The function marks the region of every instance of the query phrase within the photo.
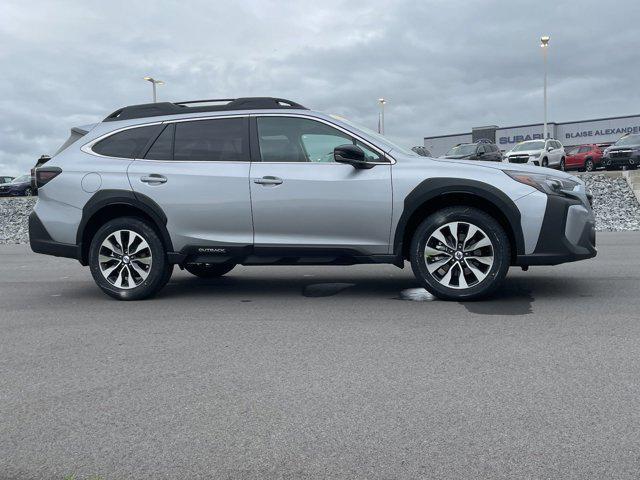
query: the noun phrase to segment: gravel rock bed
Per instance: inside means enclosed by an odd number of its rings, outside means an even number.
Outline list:
[[[594,210],[596,218],[596,230],[601,231],[640,231],[640,206],[625,178],[621,177],[613,177],[601,174],[582,174],[581,178],[594,196]]]
[[[625,179],[621,177],[613,177],[597,173],[595,174],[584,174],[580,176],[594,195],[594,209],[596,216],[596,226],[598,231],[640,231],[640,206]],[[0,198],[0,244],[28,243],[28,217],[37,199],[36,197],[15,197],[13,198]]]
[[[5,244],[28,243],[28,217],[36,203],[37,197],[5,197],[0,199],[0,244]]]

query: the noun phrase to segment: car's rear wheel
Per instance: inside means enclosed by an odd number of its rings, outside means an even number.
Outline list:
[[[427,217],[417,228],[411,244],[410,259],[414,273],[428,291],[440,298],[448,300],[473,300],[488,296],[498,288],[504,279],[509,268],[511,247],[507,236],[502,226],[492,217],[483,211],[469,207],[460,206],[445,208]]]
[[[163,288],[170,278],[174,266],[168,262],[163,243],[154,228],[144,220],[133,217],[121,217],[108,222],[101,227],[92,238],[89,254],[89,264],[92,275],[98,286],[108,295],[121,300],[138,300],[151,297]]]
[[[587,172],[590,172],[594,170],[594,164],[592,159],[587,159],[585,162],[584,166],[584,170]]]
[[[187,264],[184,268],[190,273],[201,278],[214,278],[219,277],[224,275],[233,269],[237,265],[234,263],[230,263],[212,264],[202,263],[200,264]]]
[[[561,171],[565,171],[566,169],[565,160],[566,159],[562,158],[560,164],[560,169]]]
[[[32,196],[33,194],[32,188],[28,187],[24,190],[24,196]]]

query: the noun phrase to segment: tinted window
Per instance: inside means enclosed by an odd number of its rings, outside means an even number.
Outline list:
[[[591,147],[587,146],[583,146],[579,148],[579,153],[586,153],[590,151],[591,149]]]
[[[125,158],[134,158],[140,154],[151,138],[161,127],[160,125],[149,126],[129,129],[110,136],[102,140],[92,147],[93,151],[101,155]]]
[[[157,138],[145,156],[146,159],[167,160],[173,160],[173,150],[174,124],[169,124]]]
[[[380,161],[380,156],[376,153],[348,135],[337,129],[320,122],[302,118],[282,117],[258,117],[257,122],[261,157],[263,162],[305,162],[326,163],[334,161],[333,154],[335,147],[346,144],[356,144],[362,148],[368,161]]]
[[[197,161],[249,161],[248,134],[248,118],[231,118],[182,122],[176,124],[175,133],[174,160]]]

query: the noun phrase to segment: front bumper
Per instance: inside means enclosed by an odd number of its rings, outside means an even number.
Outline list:
[[[4,188],[0,187],[0,197],[11,196],[17,196],[21,193],[17,190],[9,188]]]
[[[610,167],[637,167],[640,163],[640,155],[634,154],[624,156],[603,156],[601,163],[605,168]]]
[[[554,265],[596,257],[596,242],[595,219],[592,209],[580,198],[569,196],[549,195],[546,209],[536,248],[532,254],[518,255],[516,261],[516,265],[524,266],[537,265]]]

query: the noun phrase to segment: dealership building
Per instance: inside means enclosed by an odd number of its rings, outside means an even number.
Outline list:
[[[612,144],[622,136],[629,133],[640,133],[640,115],[594,119],[561,123],[548,122],[548,136],[560,141],[565,147],[587,144]],[[472,132],[429,137],[424,137],[424,146],[431,152],[432,156],[444,155],[449,149],[458,144],[475,142],[482,139],[487,139],[495,143],[503,151],[508,151],[519,142],[543,138],[543,123],[505,127],[493,125],[478,127],[473,127]]]

